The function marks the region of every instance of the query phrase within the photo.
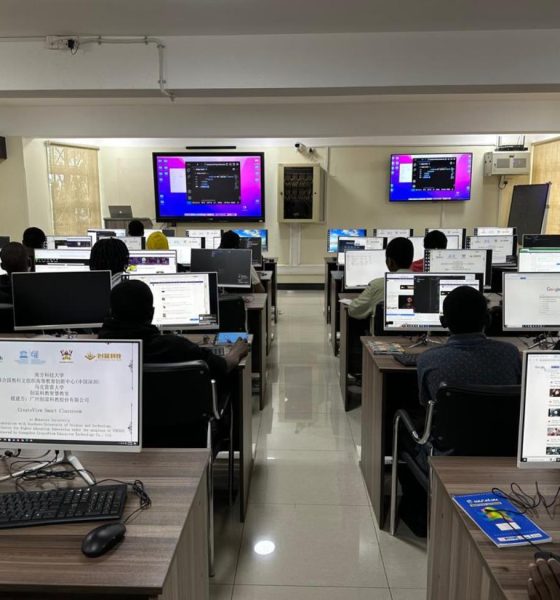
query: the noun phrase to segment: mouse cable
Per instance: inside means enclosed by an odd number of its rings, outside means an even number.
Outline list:
[[[545,497],[540,490],[538,480],[535,483],[535,495],[533,496],[523,490],[523,488],[516,482],[511,483],[509,492],[505,492],[499,488],[492,488],[492,492],[508,500],[520,510],[519,514],[524,514],[529,511],[536,510],[539,506],[543,506],[550,518],[553,519],[554,515],[550,509],[554,507],[558,502],[560,495],[560,487],[559,485],[551,501],[547,501]]]
[[[148,509],[152,506],[152,500],[145,488],[144,484],[141,480],[137,479],[132,482],[128,482],[116,479],[108,478],[96,482],[96,485],[107,482],[113,482],[128,485],[131,489],[131,490],[139,499],[140,506],[128,515],[122,522],[126,524],[130,519],[141,511]]]

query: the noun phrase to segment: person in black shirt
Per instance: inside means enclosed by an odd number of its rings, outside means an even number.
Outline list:
[[[143,363],[172,363],[202,360],[207,362],[212,378],[219,380],[224,378],[227,373],[233,370],[248,353],[248,344],[240,339],[232,346],[228,354],[223,357],[213,354],[210,350],[202,348],[182,336],[160,333],[157,327],[151,324],[154,312],[152,292],[146,284],[138,280],[127,280],[114,287],[110,295],[111,316],[107,318],[98,334],[99,339],[139,339],[143,341]]]
[[[0,276],[0,304],[12,304],[11,274],[15,272],[27,272],[29,269],[27,250],[23,245],[17,242],[10,242],[4,246],[0,252],[0,266],[7,274]]]
[[[134,237],[143,237],[145,230],[143,223],[136,219],[129,222],[127,230],[128,235]]]

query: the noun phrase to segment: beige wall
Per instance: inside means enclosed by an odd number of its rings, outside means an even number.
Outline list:
[[[0,235],[9,235],[12,241],[21,241],[23,231],[28,225],[28,208],[22,138],[18,137],[9,137],[6,139],[7,145],[7,159],[0,162],[0,212],[2,216],[2,224],[0,228]]]

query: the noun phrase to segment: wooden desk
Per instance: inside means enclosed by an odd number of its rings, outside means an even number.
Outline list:
[[[338,295],[340,330],[339,357],[339,376],[340,386],[344,407],[346,411],[350,410],[348,391],[348,366],[350,347],[348,334],[349,330],[348,323],[349,323],[348,306],[347,304],[340,302],[340,300],[353,299],[360,295],[357,293],[342,293]]]
[[[271,294],[271,302],[273,309],[272,315],[275,324],[277,322],[279,314],[277,300],[277,265],[278,261],[276,257],[263,257],[263,269],[272,273]]]
[[[266,365],[267,326],[266,315],[267,295],[262,293],[248,294],[250,300],[246,303],[248,324],[248,330],[253,336],[252,359],[252,371],[259,376],[259,404],[261,411],[264,407],[266,399],[267,372]]]
[[[267,338],[266,353],[269,354],[274,336],[272,329],[272,318],[273,314],[272,297],[272,286],[273,274],[269,271],[261,271],[259,274],[260,280],[264,287],[267,295],[266,311],[267,333],[268,333]]]
[[[325,319],[327,324],[331,322],[331,299],[330,278],[330,274],[337,266],[336,257],[328,256],[324,257],[325,265],[324,295],[324,307],[323,311],[325,316]]]
[[[432,461],[431,480],[431,512],[428,551],[428,600],[527,600],[528,564],[534,561],[534,548],[530,546],[498,549],[451,500],[451,494],[486,492],[497,486],[506,491],[512,482],[518,482],[527,493],[535,495],[535,480],[541,491],[550,501],[560,484],[560,471],[551,469],[545,470],[517,469],[514,458],[434,457]],[[540,509],[529,516],[553,537],[553,544],[543,544],[543,550],[560,554],[560,517],[557,510],[554,520],[549,519],[544,510]]]
[[[330,340],[335,357],[338,353],[337,334],[340,330],[340,323],[339,306],[336,300],[342,291],[343,279],[343,271],[331,271],[330,287],[331,301],[331,320],[330,324],[331,338]]]
[[[77,453],[85,467],[93,472],[98,480],[109,478],[130,481],[141,479],[152,499],[153,507],[140,513],[127,524],[126,538],[116,549],[97,559],[88,559],[81,552],[82,538],[96,526],[94,522],[0,530],[0,551],[3,558],[0,565],[0,598],[9,599],[21,598],[39,600],[94,600],[122,598],[129,600],[184,600],[188,598],[204,600],[209,599],[207,524],[208,503],[206,481],[209,453],[205,450],[174,450],[147,450],[137,454],[107,453]],[[125,509],[125,517],[138,507],[138,499],[130,494]],[[80,478],[72,481],[57,481],[57,487],[85,486]],[[11,483],[4,483],[1,491],[12,491],[16,487]],[[4,461],[0,468],[6,474]],[[33,484],[27,483],[26,488],[33,489]],[[45,482],[43,488],[51,485]]]

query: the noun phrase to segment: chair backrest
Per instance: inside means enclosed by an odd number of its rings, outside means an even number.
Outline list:
[[[207,447],[207,424],[213,413],[212,388],[210,372],[204,360],[179,363],[143,364],[142,415],[143,447],[179,447],[184,448]]]
[[[432,435],[435,447],[440,451],[449,451],[452,455],[467,456],[515,456],[517,452],[521,392],[520,385],[504,386],[482,386],[443,386],[438,390],[432,426]]]
[[[14,331],[13,304],[0,304],[0,333],[11,333]]]
[[[394,331],[384,331],[384,302],[382,301],[377,304],[375,309],[373,321],[373,336],[403,336],[402,332]]]
[[[247,313],[245,303],[241,296],[233,294],[222,294],[219,299],[220,330],[227,332],[247,332]]]

